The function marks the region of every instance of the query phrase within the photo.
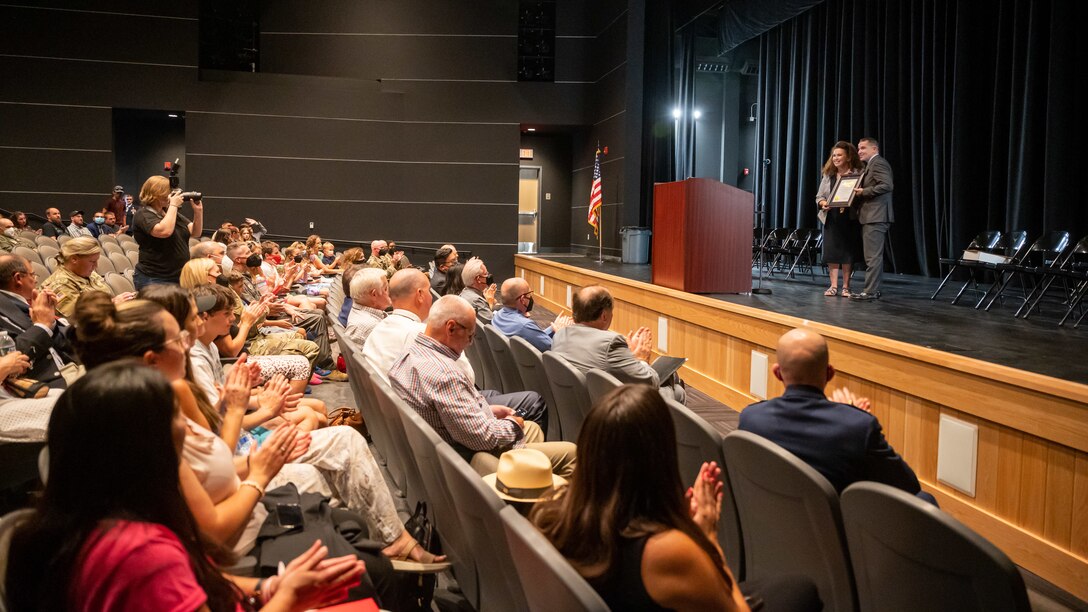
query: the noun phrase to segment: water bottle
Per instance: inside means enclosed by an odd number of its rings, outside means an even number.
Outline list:
[[[10,336],[7,331],[0,330],[0,357],[1,357],[16,350],[16,346],[14,341]]]

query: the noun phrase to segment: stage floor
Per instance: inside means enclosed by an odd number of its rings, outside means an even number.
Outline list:
[[[1056,304],[1045,304],[1027,320],[1014,318],[1013,314],[1019,306],[1019,300],[1012,299],[997,304],[988,312],[973,309],[975,300],[963,299],[956,305],[949,304],[960,284],[950,282],[935,301],[929,299],[940,280],[916,276],[885,274],[881,300],[858,302],[839,297],[826,297],[827,279],[817,274],[815,282],[805,275],[787,281],[780,275],[764,277],[763,286],[772,290],[772,295],[707,294],[711,298],[797,317],[1088,385],[1088,361],[1085,349],[1088,345],[1088,324],[1073,330],[1071,323],[1057,327],[1061,315]],[[637,281],[651,283],[651,266],[598,261],[579,254],[543,254],[536,257]],[[851,284],[860,289],[863,283],[863,274],[855,273]]]

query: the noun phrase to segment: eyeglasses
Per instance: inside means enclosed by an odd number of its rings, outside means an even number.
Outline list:
[[[518,296],[518,299],[526,298],[527,297],[531,298],[535,295],[533,291],[529,291]]]
[[[188,351],[193,345],[192,335],[186,330],[182,330],[176,338],[163,341],[163,347],[172,343],[178,343],[178,346],[184,351]]]
[[[470,330],[468,327],[459,323],[455,321],[451,321],[456,326],[461,329],[465,330],[466,332]],[[475,330],[468,334],[468,340],[469,344],[472,344],[474,340]]]

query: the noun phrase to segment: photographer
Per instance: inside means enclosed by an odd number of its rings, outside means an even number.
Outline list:
[[[179,210],[185,200],[179,189],[171,191],[169,178],[162,176],[150,176],[142,186],[139,196],[142,206],[133,215],[133,235],[140,247],[140,259],[136,266],[133,280],[137,290],[151,284],[178,284],[181,269],[189,259],[189,238],[193,235],[199,235],[202,230],[203,209],[201,199],[190,199],[193,210],[193,220],[186,219]]]

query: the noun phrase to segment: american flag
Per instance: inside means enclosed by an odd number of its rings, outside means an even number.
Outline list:
[[[599,147],[596,151],[595,160],[593,170],[593,176],[587,222],[593,227],[595,237],[599,236],[600,218],[600,212],[602,201],[601,166],[601,151]]]

